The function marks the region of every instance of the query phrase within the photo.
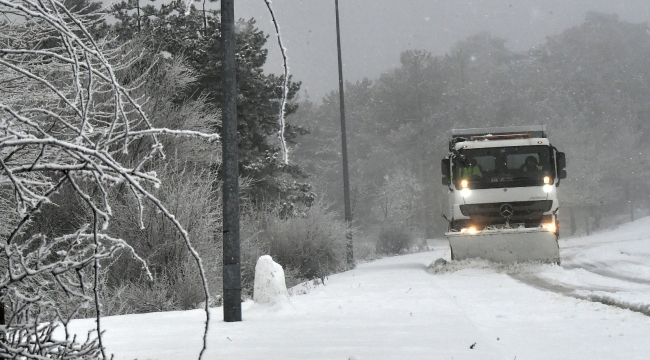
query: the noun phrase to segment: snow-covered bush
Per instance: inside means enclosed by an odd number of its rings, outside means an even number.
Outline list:
[[[240,255],[242,285],[242,294],[243,296],[252,298],[255,274],[255,267],[258,259],[263,255],[268,254],[269,248],[267,243],[261,235],[269,217],[273,213],[269,208],[261,206],[255,208],[247,199],[242,199],[244,200],[240,205]],[[221,240],[222,234],[217,234]]]
[[[240,232],[241,250],[241,262],[242,292],[243,296],[252,297],[254,288],[255,269],[258,259],[262,256],[270,253],[270,245],[269,238],[265,235],[269,225],[285,219],[280,216],[281,208],[268,205],[264,206],[253,206],[249,201],[244,201],[241,214],[241,228]],[[293,286],[305,280],[299,270],[283,264],[285,275],[285,280],[288,287]]]
[[[377,253],[382,254],[398,254],[406,252],[410,249],[413,244],[413,235],[410,229],[403,225],[398,223],[389,222],[383,224],[380,229],[377,240],[376,249]]]
[[[192,309],[200,308],[205,299],[203,288],[195,265],[188,257],[183,264],[175,265],[172,269],[153,275],[153,279],[147,279],[143,277],[134,279],[126,279],[122,282],[103,287],[102,296],[104,300],[103,307],[105,315],[116,315]],[[215,299],[221,298],[219,292],[210,286],[212,300],[211,304],[215,306]],[[216,279],[209,279],[215,281],[222,281],[220,276]]]
[[[377,250],[376,242],[368,239],[369,238],[356,239],[355,237],[354,242],[354,256],[356,261],[365,261],[372,260],[377,258]]]
[[[346,267],[346,235],[348,231],[344,222],[338,219],[338,214],[329,210],[327,206],[321,202],[317,202],[307,209],[300,215],[286,218],[275,215],[268,218],[265,227],[259,236],[267,242],[269,247],[269,253],[273,259],[285,268],[298,270],[300,277],[308,279],[323,278]]]
[[[141,291],[155,292],[159,297],[166,297],[166,303],[171,305],[166,310],[183,310],[196,308],[196,304],[205,301],[201,284],[196,282],[198,273],[193,263],[191,253],[180,243],[178,230],[169,224],[161,213],[151,208],[144,208],[143,215],[144,228],[140,229],[137,223],[139,210],[137,205],[121,200],[116,206],[113,231],[115,235],[129,242],[148,264],[153,276],[151,280],[145,278],[140,264],[125,254],[110,264],[110,270],[106,274],[106,291],[110,293],[112,288],[121,290],[134,296],[124,296],[125,305],[113,308],[123,310],[122,314],[156,311],[144,302],[140,305],[134,300]],[[204,170],[194,169],[192,165],[181,163],[171,158],[167,164],[158,167],[157,172],[159,178],[163,183],[156,193],[184,226],[192,240],[194,246],[204,262],[204,267],[213,296],[217,295],[221,284],[221,252],[214,235],[215,229],[219,227],[220,215],[219,184]]]

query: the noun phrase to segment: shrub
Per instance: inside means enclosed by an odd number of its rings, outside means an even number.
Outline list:
[[[366,261],[373,260],[377,258],[377,243],[376,238],[371,235],[359,236],[355,234],[354,241],[354,259],[357,261]]]
[[[187,260],[174,269],[169,269],[160,274],[156,274],[152,281],[144,277],[132,280],[127,279],[121,283],[105,289],[104,294],[104,315],[116,315],[153,312],[196,309],[205,300],[204,291],[198,275],[198,269],[191,259]],[[212,288],[212,294],[213,301],[219,298]]]
[[[286,269],[297,270],[296,276],[308,279],[323,278],[335,272],[342,270],[346,265],[346,235],[348,231],[344,222],[336,218],[337,213],[329,211],[328,207],[321,202],[317,202],[301,214],[282,219],[276,212],[267,218],[266,226],[261,235],[268,242],[271,256]]]
[[[269,254],[269,248],[268,244],[261,235],[264,231],[265,224],[268,216],[270,216],[271,210],[263,207],[256,209],[247,202],[242,203],[242,210],[240,216],[240,255],[242,290],[242,295],[252,297],[254,284],[255,268],[258,259],[263,255]]]
[[[112,314],[121,314],[168,310],[194,309],[197,303],[206,300],[199,278],[198,270],[187,249],[179,239],[180,235],[174,227],[170,226],[161,214],[150,208],[143,208],[143,217],[144,229],[138,225],[139,211],[137,204],[130,203],[128,198],[118,199],[113,220],[115,235],[126,239],[147,263],[154,276],[153,280],[147,279],[140,263],[124,252],[110,264],[104,264],[104,268],[110,268],[104,280],[107,296],[105,301],[114,303],[119,300],[124,304],[111,304]],[[201,257],[211,293],[219,295],[221,283],[221,245],[214,235],[220,226],[219,192],[212,190],[220,185],[207,171],[179,161],[172,160],[156,170],[164,184],[156,192],[183,225],[188,233],[194,247]],[[112,293],[123,295],[109,299]],[[143,298],[143,304],[137,304],[138,298]]]
[[[412,245],[413,239],[412,234],[409,228],[403,225],[394,223],[384,223],[380,229],[376,247],[377,253],[382,254],[399,254],[408,251]]]

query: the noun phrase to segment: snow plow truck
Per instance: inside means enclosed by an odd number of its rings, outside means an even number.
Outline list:
[[[545,125],[476,129],[452,130],[448,154],[441,162],[442,182],[449,190],[450,217],[443,215],[449,224],[445,234],[450,244],[452,260],[478,258],[504,263],[535,261],[560,263],[558,240],[559,234],[557,189],[561,179],[566,178],[566,156],[549,143]]]

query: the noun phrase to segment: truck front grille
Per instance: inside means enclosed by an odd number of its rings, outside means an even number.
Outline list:
[[[500,210],[504,204],[508,204],[512,206],[513,213],[509,218],[510,222],[522,221],[540,219],[543,213],[551,210],[553,201],[551,200],[542,200],[540,201],[528,201],[518,202],[496,203],[470,204],[460,205],[460,211],[465,216],[469,216],[473,221],[494,223],[492,222],[506,221]]]

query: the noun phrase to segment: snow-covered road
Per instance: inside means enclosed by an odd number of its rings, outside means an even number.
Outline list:
[[[311,286],[305,294],[295,296],[283,307],[269,308],[245,302],[242,323],[223,323],[220,307],[214,309],[206,359],[633,359],[648,359],[650,352],[650,318],[642,313],[650,302],[650,217],[616,229],[588,237],[569,239],[561,242],[562,265],[520,265],[502,266],[480,261],[453,262],[438,272],[427,271],[427,266],[439,257],[449,258],[448,247],[437,241],[433,251],[383,259],[359,265],[355,270],[331,276],[324,285]],[[106,344],[117,359],[195,359],[200,349],[203,315],[200,310],[110,317],[103,320]],[[78,330],[87,327],[92,321],[83,319],[73,324]],[[638,311],[627,310],[620,307],[631,307]]]

